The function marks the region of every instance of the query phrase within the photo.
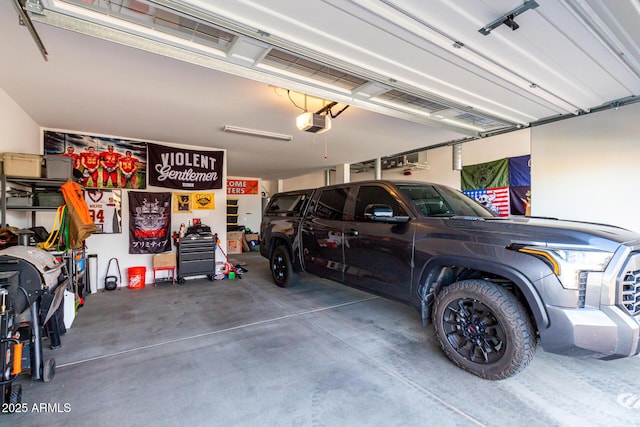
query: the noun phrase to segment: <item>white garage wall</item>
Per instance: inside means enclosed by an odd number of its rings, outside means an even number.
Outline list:
[[[430,182],[447,185],[460,190],[461,182],[460,172],[452,169],[453,163],[453,149],[450,145],[419,153],[419,163],[422,167],[413,168],[410,176],[404,175],[404,168],[399,168],[382,171],[382,178],[394,180],[410,180]],[[467,142],[462,145],[462,157],[463,165],[471,165],[495,160],[503,158],[530,154],[530,129],[523,130],[493,137]],[[353,174],[352,178],[358,177],[365,174]],[[368,179],[373,179],[373,173],[370,173]],[[361,179],[351,179],[356,181]]]
[[[4,90],[0,89],[0,152],[20,153],[29,154],[41,154],[40,135],[40,126],[13,101]],[[11,212],[7,212],[7,223],[13,226],[20,227],[25,227],[30,226],[26,216],[22,213]],[[0,224],[1,227],[6,224]]]
[[[461,183],[460,172],[452,169],[453,161],[453,150],[451,146],[447,146],[428,150],[419,153],[419,163],[423,168],[413,168],[410,176],[404,175],[404,168],[391,169],[382,171],[382,178],[392,180],[406,180],[431,182],[447,185],[460,190]],[[462,155],[463,165],[471,165],[495,160],[503,158],[530,154],[531,129],[524,129],[519,131],[464,143],[462,147]],[[325,174],[321,171],[295,178],[284,180],[284,191],[308,188],[316,188],[324,185]],[[374,179],[374,172],[351,173],[351,181],[354,182]],[[335,172],[331,172],[331,184],[336,183]]]
[[[640,232],[640,199],[637,195],[640,181],[640,122],[640,104],[633,104],[614,110],[608,110],[550,124],[532,129],[532,215],[547,216],[613,224]]]
[[[283,180],[283,191],[287,191],[310,188],[315,188],[320,187],[325,185],[325,173],[323,170],[318,172],[312,173],[289,179]],[[335,178],[330,182],[335,183]]]
[[[41,154],[40,137],[40,126],[12,100],[4,90],[0,89],[0,152],[9,152],[31,154]]]
[[[462,148],[463,166],[487,162],[510,157],[514,157],[529,154],[531,153],[531,130],[529,128],[518,131],[516,131],[484,139],[480,139],[463,144]]]
[[[406,168],[398,168],[382,170],[381,175],[382,179],[409,181],[418,181],[436,183],[447,185],[456,188],[460,188],[460,176],[459,172],[452,169],[452,147],[447,146],[424,151],[419,153],[418,163],[421,167],[415,167],[411,168],[411,175],[405,175]],[[376,179],[373,171],[359,173],[353,173],[350,180],[353,182]]]

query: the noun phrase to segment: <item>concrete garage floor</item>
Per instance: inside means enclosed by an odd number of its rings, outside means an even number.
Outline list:
[[[517,377],[497,382],[482,380],[455,367],[442,354],[431,327],[423,328],[415,309],[305,274],[296,286],[282,290],[271,283],[267,261],[254,253],[233,256],[236,261],[246,263],[247,273],[238,281],[189,280],[183,285],[162,284],[138,290],[125,289],[89,295],[58,350],[45,350],[45,358],[56,357],[56,375],[49,384],[20,377],[27,412],[0,416],[0,424],[27,426],[519,426],[640,426],[640,357],[608,361],[562,357],[539,351],[530,366]],[[60,412],[33,412],[43,402]]]

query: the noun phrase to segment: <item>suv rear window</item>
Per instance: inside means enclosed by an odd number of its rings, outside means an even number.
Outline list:
[[[331,189],[323,190],[318,200],[315,211],[316,215],[323,218],[340,220],[343,219],[345,205],[348,193],[348,188],[335,188]]]
[[[304,207],[307,194],[305,193],[295,193],[291,194],[281,194],[275,195],[271,202],[268,206],[266,212],[268,214],[277,214],[286,213],[292,215],[299,215]]]

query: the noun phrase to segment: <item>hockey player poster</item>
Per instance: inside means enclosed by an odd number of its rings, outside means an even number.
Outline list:
[[[129,191],[129,238],[130,242],[129,249],[129,254],[150,254],[166,252],[171,250],[171,240],[170,233],[171,225],[170,221],[171,217],[171,193],[147,192],[141,192]]]

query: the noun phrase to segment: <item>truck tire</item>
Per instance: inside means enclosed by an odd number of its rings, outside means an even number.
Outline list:
[[[292,264],[288,249],[284,246],[280,245],[280,246],[275,247],[272,253],[270,261],[270,267],[273,279],[277,286],[284,288],[294,283],[297,278],[297,274],[293,270]]]
[[[457,282],[442,289],[437,296],[432,313],[435,333],[446,356],[459,367],[484,379],[497,380],[508,378],[522,371],[532,359],[535,352],[537,340],[533,323],[527,311],[516,296],[503,287],[484,280],[465,280]]]

